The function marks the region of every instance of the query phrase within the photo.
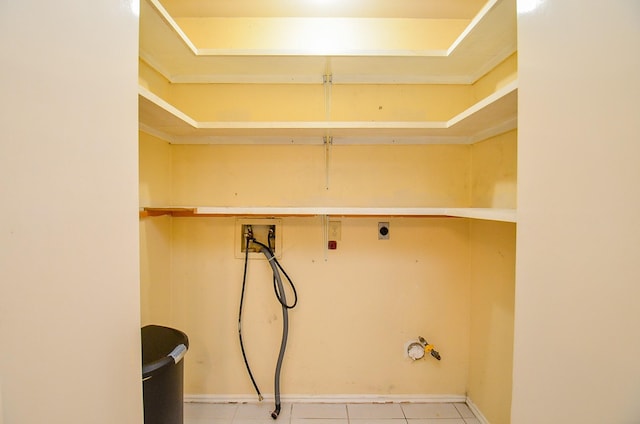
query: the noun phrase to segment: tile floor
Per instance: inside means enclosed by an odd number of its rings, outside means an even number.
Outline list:
[[[354,404],[283,403],[279,418],[275,421],[269,416],[274,407],[273,402],[265,402],[260,403],[234,404],[187,403],[184,407],[185,417],[184,424],[272,424],[276,423],[299,424],[481,424],[465,403],[456,403]]]

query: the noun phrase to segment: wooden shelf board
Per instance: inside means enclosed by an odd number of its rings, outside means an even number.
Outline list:
[[[450,217],[467,218],[516,223],[516,209],[468,208],[410,208],[374,207],[370,208],[364,207],[167,207],[161,208],[145,207],[141,212],[141,217],[150,216],[170,215],[176,217],[220,217],[243,216],[276,217],[328,216],[341,217]]]
[[[189,216],[195,216],[197,208],[171,207],[142,207],[139,213],[140,218],[169,215],[172,216],[177,216],[180,214],[185,214]]]

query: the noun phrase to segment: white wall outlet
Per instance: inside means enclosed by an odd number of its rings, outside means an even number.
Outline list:
[[[341,241],[341,222],[339,221],[329,221],[328,232],[328,240],[333,241]]]

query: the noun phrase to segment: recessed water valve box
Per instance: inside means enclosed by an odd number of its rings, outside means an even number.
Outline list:
[[[235,257],[244,259],[246,255],[245,253],[247,245],[247,236],[250,235],[257,241],[269,247],[277,258],[281,258],[282,252],[282,220],[275,218],[259,218],[255,219],[243,218],[236,219],[235,234]],[[249,259],[265,259],[265,255],[261,252],[261,248],[258,244],[250,242],[248,255]]]

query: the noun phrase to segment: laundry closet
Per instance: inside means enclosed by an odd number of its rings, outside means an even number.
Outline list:
[[[278,239],[276,254],[297,288],[298,304],[289,314],[289,341],[282,373],[282,393],[292,398],[388,401],[434,400],[465,401],[491,423],[510,422],[514,330],[517,158],[517,105],[518,87],[515,1],[468,2],[469,11],[430,12],[410,17],[409,13],[332,16],[287,16],[275,10],[272,16],[246,16],[240,11],[217,11],[198,2],[143,0],[141,4],[139,79],[140,232],[142,324],[159,324],[179,328],[190,336],[190,349],[185,361],[185,396],[192,401],[244,401],[255,399],[238,344],[238,313],[243,277],[243,224],[275,225]],[[246,349],[257,380],[269,394],[283,326],[266,259],[249,258],[243,325]],[[436,347],[442,358],[410,359],[406,344],[421,336]],[[348,38],[353,26],[364,36]],[[296,28],[301,31],[298,37],[286,36]],[[380,225],[389,229],[381,238]]]

